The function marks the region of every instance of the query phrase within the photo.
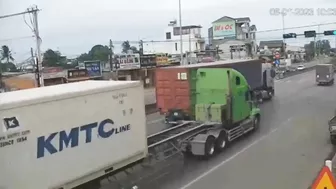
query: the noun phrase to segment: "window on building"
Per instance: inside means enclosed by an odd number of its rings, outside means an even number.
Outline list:
[[[174,27],[173,30],[173,35],[176,36],[180,35],[180,28],[178,27]]]
[[[167,40],[171,39],[171,32],[166,32],[166,38]]]
[[[249,37],[248,33],[246,33],[246,39],[250,38]]]
[[[183,35],[186,35],[190,33],[190,29],[183,29],[182,32]]]
[[[177,43],[175,43],[175,49],[177,52]]]
[[[198,50],[198,43],[194,43],[196,44],[196,50]]]

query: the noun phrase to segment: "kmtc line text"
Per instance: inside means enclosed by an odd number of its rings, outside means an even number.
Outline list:
[[[85,136],[85,143],[91,143],[92,141],[93,132],[97,132],[98,136],[103,139],[111,137],[113,135],[129,131],[131,129],[130,124],[120,126],[107,129],[106,125],[114,125],[114,121],[110,119],[106,119],[100,122],[96,122],[73,128],[69,131],[64,130],[57,132],[51,134],[46,136],[41,136],[37,138],[37,158],[41,158],[45,156],[45,152],[49,152],[49,154],[54,154],[62,151],[66,148],[73,148],[79,146],[79,136],[81,132],[85,133],[84,138]],[[58,142],[53,142],[56,140]]]

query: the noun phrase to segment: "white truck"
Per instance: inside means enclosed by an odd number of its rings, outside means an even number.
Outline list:
[[[0,115],[3,120],[0,132],[0,189],[66,189],[73,188],[131,164],[145,158],[148,154],[146,131],[146,119],[144,109],[144,93],[142,85],[139,81],[86,81],[82,82],[16,91],[0,94]]]

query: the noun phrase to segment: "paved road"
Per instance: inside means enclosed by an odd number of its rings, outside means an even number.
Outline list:
[[[190,159],[184,162],[184,167],[177,170],[174,174],[174,178],[168,177],[161,177],[153,183],[152,188],[169,189],[202,189],[206,188],[217,189],[221,189],[225,188],[232,189],[260,189],[307,188],[311,183],[320,169],[324,159],[332,149],[328,139],[327,121],[333,114],[336,107],[336,86],[328,87],[319,87],[314,84],[314,71],[277,81],[276,86],[276,96],[273,101],[265,103],[261,107],[263,114],[260,130],[257,132],[236,142],[227,151],[220,154],[215,157],[210,161],[201,161],[194,159]],[[154,132],[165,127],[157,114],[148,116],[148,124],[149,132]]]

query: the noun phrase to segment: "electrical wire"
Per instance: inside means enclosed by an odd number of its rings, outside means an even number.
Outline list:
[[[25,15],[27,14],[23,14],[23,18],[26,25],[30,28],[33,33],[35,33],[35,31],[32,26],[29,25],[27,21]],[[32,20],[30,18],[30,20],[32,24]]]
[[[4,39],[0,39],[0,42],[3,42],[10,41],[24,39],[33,38],[36,36],[25,36],[21,37],[12,38]]]
[[[272,29],[265,30],[259,31],[254,32],[257,34],[260,33],[266,33],[270,32],[283,31],[285,28],[285,30],[300,29],[304,28],[321,26],[328,25],[336,24],[336,22],[327,22],[329,23],[313,24],[300,26],[284,28]],[[172,42],[178,42],[181,40],[177,39],[173,39],[175,40],[144,40],[143,43],[158,43],[163,42],[161,43]],[[125,40],[121,41],[120,40],[116,41],[113,41],[113,43],[120,44],[124,42],[124,41],[128,41],[133,44],[135,43],[139,43],[139,41],[135,41]],[[226,37],[230,38],[231,37],[235,37],[235,35],[225,35],[221,36],[215,36],[218,37]],[[277,37],[279,38],[273,38],[276,39],[284,39],[281,37]],[[202,38],[209,38],[209,36],[206,36]],[[194,39],[200,39],[198,38],[191,38]],[[255,39],[257,40],[261,39],[259,38]],[[186,41],[189,41],[189,39],[186,39]]]

